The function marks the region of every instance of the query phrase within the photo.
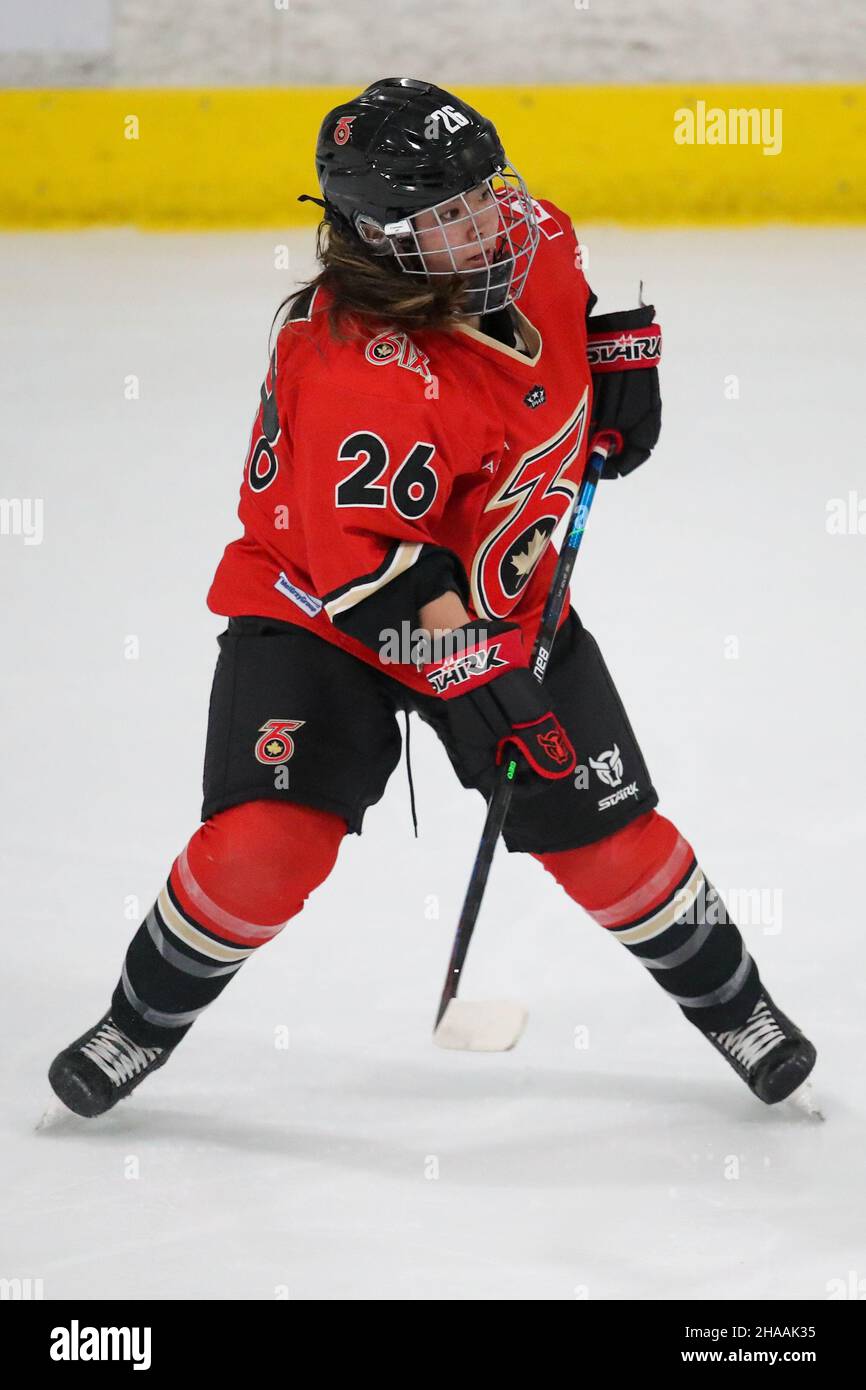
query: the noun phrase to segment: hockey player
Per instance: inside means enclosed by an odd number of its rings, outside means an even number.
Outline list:
[[[401,752],[398,712],[415,712],[435,729],[462,785],[489,795],[506,745],[520,767],[503,835],[508,850],[530,854],[599,925],[617,939],[764,1103],[774,1104],[794,1092],[814,1066],[815,1048],[772,1001],[744,942],[683,834],[662,813],[641,751],[596,641],[566,603],[543,686],[527,665],[556,562],[550,536],[573,502],[595,430],[617,432],[604,476],[624,476],[646,461],[659,435],[658,332],[652,307],[595,317],[571,221],[553,202],[534,199],[507,159],[493,124],[457,97],[429,83],[404,78],[378,81],[322,121],[316,156],[324,216],[317,239],[321,273],[285,303],[255,419],[240,494],[241,538],[228,544],[207,598],[210,609],[226,616],[210,701],[201,825],[175,859],[164,887],[130,943],[107,1014],[55,1058],[48,1077],[58,1097],[81,1116],[104,1113],[161,1065],[250,956],[278,934],[331,871],[346,833],[360,834],[365,810],[380,799]]]

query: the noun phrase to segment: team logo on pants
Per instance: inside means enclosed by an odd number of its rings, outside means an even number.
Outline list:
[[[295,751],[294,742],[289,733],[298,729],[307,721],[271,719],[267,721],[260,729],[261,736],[255,746],[255,757],[261,764],[274,765],[288,761]]]
[[[612,787],[617,787],[621,784],[623,772],[623,764],[618,746],[614,744],[613,748],[605,751],[600,754],[598,759],[589,758],[589,764],[596,772],[602,782]]]

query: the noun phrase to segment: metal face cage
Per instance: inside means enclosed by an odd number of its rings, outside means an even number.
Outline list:
[[[471,188],[399,220],[382,225],[366,214],[358,214],[355,225],[359,236],[376,254],[391,254],[403,273],[431,278],[456,275],[465,283],[466,291],[460,317],[481,315],[515,302],[522,293],[539,241],[539,227],[532,199],[520,174],[508,163]],[[473,251],[481,260],[468,267],[463,264]],[[488,213],[493,207],[497,213],[495,220]]]

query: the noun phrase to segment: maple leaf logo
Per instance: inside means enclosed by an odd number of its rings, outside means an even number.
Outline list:
[[[529,541],[527,551],[523,553],[514,554],[511,558],[511,562],[514,566],[519,576],[524,577],[529,575],[537,562],[547,543],[549,537],[537,527],[536,527]]]
[[[275,756],[283,750],[283,744],[275,740],[271,740],[265,747],[265,752],[271,756]]]

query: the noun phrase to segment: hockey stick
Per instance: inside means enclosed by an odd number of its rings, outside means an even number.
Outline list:
[[[502,1051],[512,1049],[523,1032],[529,1013],[519,1001],[464,1001],[456,999],[460,977],[478,916],[495,848],[510,805],[517,763],[513,758],[503,762],[489,802],[484,828],[463,905],[434,1027],[434,1043],[443,1048],[477,1051]],[[574,566],[605,459],[613,446],[614,436],[603,433],[594,438],[581,483],[569,520],[569,525],[533,649],[531,668],[535,679],[542,684],[563,608]]]

